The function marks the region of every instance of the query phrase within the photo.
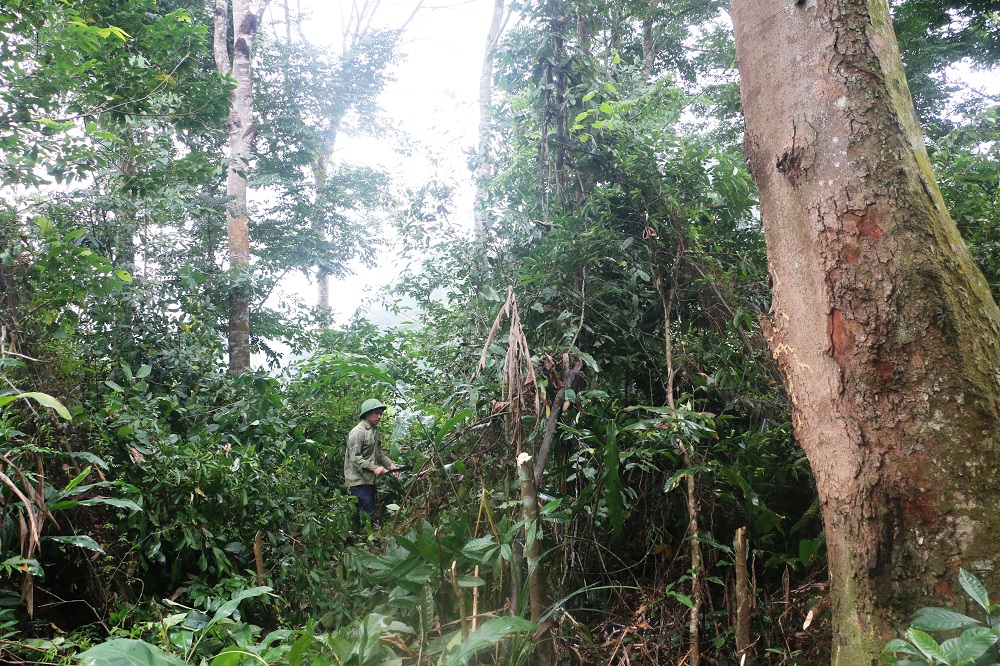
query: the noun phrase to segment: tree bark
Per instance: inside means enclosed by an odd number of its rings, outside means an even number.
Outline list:
[[[732,0],[732,10],[746,126],[744,150],[759,193],[773,288],[772,313],[764,327],[793,405],[793,426],[815,475],[827,537],[834,630],[833,664],[874,664],[885,641],[916,606],[951,600],[959,565],[983,577],[988,588],[998,589],[1000,570],[992,566],[1000,541],[1000,516],[982,509],[1000,502],[1000,473],[994,468],[1000,413],[1000,313],[944,206],[918,128],[885,2],[881,0]]]
[[[227,175],[227,229],[230,267],[235,283],[230,295],[228,333],[229,373],[238,376],[250,368],[250,329],[249,320],[251,291],[249,285],[250,255],[248,228],[246,171],[249,167],[248,157],[255,133],[251,58],[253,42],[268,0],[260,0],[256,9],[252,8],[250,0],[231,0],[233,36],[231,55],[228,46],[228,24],[230,3],[226,0],[217,0],[214,15],[214,55],[218,72],[231,74],[235,83],[228,120],[229,136],[229,165]]]

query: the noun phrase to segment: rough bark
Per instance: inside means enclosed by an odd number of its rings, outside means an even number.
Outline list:
[[[946,210],[936,185],[914,114],[886,4],[878,0],[733,0],[732,9],[746,125],[745,154],[758,187],[773,288],[772,314],[765,328],[792,402],[795,433],[814,471],[827,537],[834,630],[833,663],[854,666],[877,663],[879,651],[894,627],[917,605],[951,600],[959,565],[984,577],[989,588],[998,589],[1000,570],[993,565],[1000,542],[1000,516],[981,510],[1000,501],[1000,477],[992,462],[997,452],[1000,393],[1000,313]]]
[[[247,205],[247,188],[246,173],[249,166],[248,158],[254,136],[251,53],[253,43],[267,0],[259,0],[254,8],[249,0],[231,0],[233,37],[231,55],[227,40],[230,3],[226,0],[217,0],[214,16],[214,55],[218,72],[232,75],[235,84],[228,118],[229,138],[229,165],[227,175],[227,228],[230,270],[237,279],[230,296],[228,334],[229,370],[234,376],[244,373],[250,367],[250,330],[249,319],[251,294],[248,282],[250,262]]]

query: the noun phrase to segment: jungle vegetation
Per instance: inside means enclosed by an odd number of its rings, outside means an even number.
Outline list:
[[[362,135],[415,152],[423,148],[384,118],[378,99],[405,51],[406,25],[374,27],[375,3],[355,3],[337,50],[304,39],[297,9],[272,1],[269,29],[252,30],[253,124],[247,149],[231,159],[235,76],[217,63],[241,50],[226,0],[2,0],[0,21],[0,662],[58,664],[700,664],[816,664],[830,661],[833,641],[825,537],[813,475],[792,427],[793,406],[766,337],[772,296],[758,194],[744,159],[742,110],[728,5],[717,1],[531,0],[497,5],[500,19],[489,64],[489,108],[468,167],[478,177],[476,210],[463,210],[456,182],[436,178],[409,190],[381,168],[333,159],[339,135]],[[994,72],[1000,28],[996,3],[904,0],[891,7],[904,66],[940,192],[995,297],[1000,288],[998,98],[955,77],[955,66]],[[345,438],[369,396],[393,405],[381,427],[392,458],[412,469],[380,481],[381,525],[358,532],[341,473]],[[391,252],[411,266],[371,302],[396,313],[401,324],[376,325],[362,307],[346,324],[335,324],[326,305],[268,300],[284,277],[297,272],[323,285]],[[948,574],[980,604],[988,620],[952,618],[960,598],[912,600],[929,608],[910,631],[908,663],[972,663],[928,646],[919,630],[974,628],[984,654],[998,641],[987,593],[965,562]],[[245,206],[250,260],[235,263],[227,235],[234,177],[256,194]],[[251,367],[229,363],[234,302],[247,307]]]

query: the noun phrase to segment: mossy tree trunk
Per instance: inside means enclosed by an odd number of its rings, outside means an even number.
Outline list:
[[[834,665],[874,664],[887,638],[916,606],[952,600],[960,565],[983,577],[989,588],[1000,591],[1000,567],[992,566],[1000,547],[1000,471],[996,466],[1000,393],[1000,313],[946,210],[935,181],[914,114],[886,4],[880,0],[733,0],[732,9],[746,125],[745,153],[759,191],[773,287],[772,314],[764,326],[793,404],[795,435],[808,456],[816,479],[827,537],[834,630]]]

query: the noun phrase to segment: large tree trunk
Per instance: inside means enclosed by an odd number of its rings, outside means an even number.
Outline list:
[[[938,602],[951,600],[959,565],[984,577],[989,588],[1000,589],[1000,568],[992,567],[1000,544],[1000,473],[995,466],[1000,396],[1000,313],[944,206],[916,122],[886,4],[879,0],[733,0],[732,9],[746,125],[745,153],[759,191],[773,286],[772,319],[765,327],[792,401],[795,432],[815,475],[827,537],[834,630],[834,664],[874,664],[894,624],[934,595]]]
[[[249,319],[251,291],[249,285],[250,257],[248,228],[246,172],[249,166],[248,159],[254,136],[251,54],[253,42],[268,0],[258,0],[256,9],[252,9],[250,0],[232,0],[233,40],[231,59],[228,51],[228,0],[217,0],[214,15],[214,53],[217,69],[222,73],[230,73],[236,82],[228,120],[230,162],[227,175],[227,224],[230,269],[237,282],[230,295],[228,332],[229,370],[232,375],[243,374],[250,366],[250,330]]]

